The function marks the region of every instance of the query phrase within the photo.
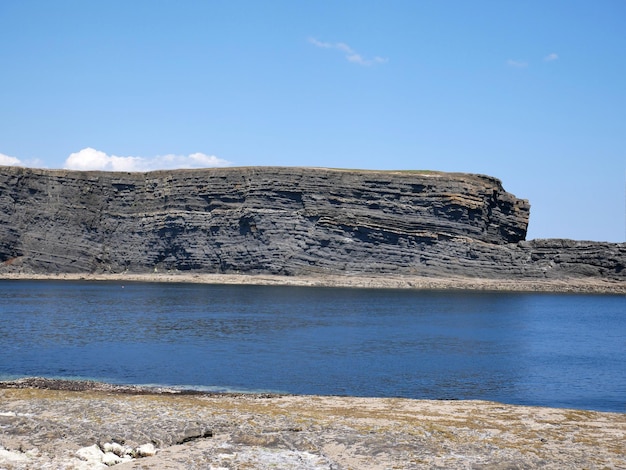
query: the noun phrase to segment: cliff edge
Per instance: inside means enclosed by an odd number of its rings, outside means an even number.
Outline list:
[[[274,274],[290,276],[360,274],[372,275],[387,274],[432,277],[464,277],[494,279],[551,279],[588,278],[626,281],[626,244],[558,240],[525,241],[530,204],[505,191],[500,181],[488,176],[453,173],[402,171],[362,171],[307,168],[258,167],[160,171],[144,173],[87,172],[0,167],[0,273],[45,274],[72,273],[141,273],[164,272]]]

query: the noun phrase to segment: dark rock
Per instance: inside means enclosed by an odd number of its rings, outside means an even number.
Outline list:
[[[87,172],[1,167],[0,172],[0,272],[44,274],[71,273],[147,273],[157,271],[299,275],[348,274],[396,274],[437,277],[454,276],[485,278],[550,278],[587,277],[626,280],[626,245],[566,240],[537,240],[525,243],[530,204],[506,192],[499,180],[488,176],[426,172],[359,171],[321,169],[260,167],[127,173]]]

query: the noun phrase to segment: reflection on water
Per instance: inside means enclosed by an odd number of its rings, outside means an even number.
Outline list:
[[[522,294],[243,286],[216,286],[173,284],[1,281],[0,286],[0,377],[39,376],[92,378],[118,383],[160,384],[227,389],[284,391],[293,393],[459,399],[486,399],[514,403],[619,411],[626,412],[626,371],[622,357],[626,348],[626,296]]]

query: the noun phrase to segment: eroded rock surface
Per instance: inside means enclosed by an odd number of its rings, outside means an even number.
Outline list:
[[[68,387],[57,390],[26,388],[0,388],[0,468],[17,470],[51,468],[77,469],[106,467],[102,462],[105,454],[112,460],[126,448],[154,447],[155,455],[137,456],[114,466],[120,469],[264,469],[268,468],[325,470],[370,469],[539,469],[624,468],[626,457],[626,418],[625,414],[515,406],[479,401],[429,401],[402,399],[299,396],[175,394],[125,390],[122,394],[113,387]],[[28,387],[32,385],[26,380],[17,386]]]
[[[324,169],[255,167],[132,173],[86,172],[0,167],[0,273],[119,273],[182,272],[272,274],[292,276],[335,274],[394,274],[435,277],[456,276],[487,278],[534,278],[599,277],[626,281],[626,244],[620,244],[550,240],[524,241],[529,217],[529,203],[505,191],[499,180],[487,176],[430,172],[357,171]]]

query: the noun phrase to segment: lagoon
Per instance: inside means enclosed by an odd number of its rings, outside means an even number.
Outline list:
[[[493,400],[505,403],[626,412],[626,295],[607,295],[487,292],[218,285],[172,283],[49,281],[0,281],[0,379],[34,376],[100,380],[113,383],[163,385],[218,391],[262,391],[303,394]]]

